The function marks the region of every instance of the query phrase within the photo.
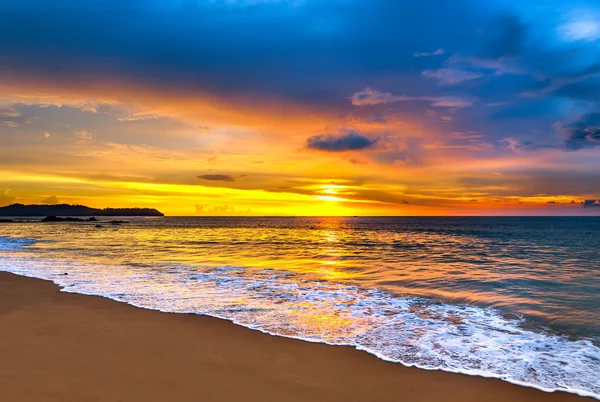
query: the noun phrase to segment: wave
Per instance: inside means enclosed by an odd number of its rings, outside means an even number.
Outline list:
[[[0,236],[0,251],[13,251],[21,249],[26,246],[33,245],[36,241],[32,239],[20,238],[16,238],[4,236]]]
[[[571,339],[548,331],[527,329],[523,317],[507,316],[492,308],[468,305],[440,303],[426,298],[402,297],[377,289],[366,289],[334,282],[312,281],[300,274],[277,270],[252,270],[245,267],[226,266],[214,268],[169,264],[160,264],[153,267],[105,265],[42,259],[33,255],[8,255],[0,256],[0,270],[53,281],[67,292],[101,296],[143,308],[173,313],[195,313],[229,320],[237,324],[269,334],[334,345],[350,345],[388,361],[429,370],[439,370],[495,378],[549,392],[559,390],[600,399],[600,385],[596,379],[600,364],[600,349],[589,339]],[[0,250],[13,250],[31,244],[32,240],[0,238]]]

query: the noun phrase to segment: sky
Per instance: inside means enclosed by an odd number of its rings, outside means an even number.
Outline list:
[[[151,207],[170,215],[600,215],[600,2],[593,0],[183,0],[0,0],[0,206],[16,203],[74,203],[97,207]]]

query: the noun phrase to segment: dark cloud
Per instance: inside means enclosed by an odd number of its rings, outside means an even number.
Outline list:
[[[203,174],[205,175],[200,175],[196,178],[201,179],[209,181],[233,182],[234,182],[235,178],[230,175],[224,174]]]
[[[383,72],[396,71],[400,76],[410,72],[414,53],[428,49],[453,49],[466,42],[477,29],[479,18],[492,13],[492,7],[477,7],[469,0],[446,2],[435,0],[378,0],[349,2],[345,0],[289,2],[204,1],[175,0],[171,1],[109,0],[86,2],[67,0],[51,2],[44,0],[21,1],[7,0],[0,15],[1,66],[6,71],[25,73],[82,84],[101,77],[126,79],[160,88],[170,87],[175,91],[200,91],[223,97],[246,95],[256,98],[272,95],[302,102],[343,104],[349,84],[359,88],[371,82],[375,85]],[[418,89],[418,83],[408,75],[394,80],[408,92]]]
[[[530,93],[542,98],[575,98],[592,102],[598,99],[600,84],[593,75],[597,43],[583,41],[570,45],[559,40],[552,19],[530,9],[527,2],[480,2],[469,0],[443,1],[439,0],[217,1],[175,0],[171,1],[113,0],[92,1],[4,0],[0,17],[0,75],[8,82],[13,76],[26,80],[32,76],[55,87],[88,87],[91,82],[129,82],[150,91],[212,96],[227,105],[227,101],[251,104],[274,99],[310,106],[335,113],[363,109],[365,114],[386,108],[422,113],[426,107],[456,109],[463,115],[472,110],[460,131],[480,130],[487,124],[488,141],[527,132],[532,125],[544,130],[554,121],[564,117],[564,108],[541,102],[530,108],[519,103],[519,94]],[[488,112],[480,113],[480,105],[503,102],[513,104],[498,110],[499,115],[490,122]],[[12,110],[2,110],[0,114],[10,121],[0,128],[22,123]],[[499,125],[503,114],[511,116],[510,127]],[[363,108],[355,107],[346,99],[357,89],[352,101]],[[360,89],[369,86],[381,90],[369,92]],[[555,77],[566,78],[556,85]]]
[[[339,134],[322,134],[311,137],[307,139],[307,147],[311,149],[330,152],[337,152],[357,150],[365,149],[370,147],[377,143],[378,139],[371,139],[362,135],[354,130],[348,130]]]
[[[564,147],[568,150],[578,150],[586,148],[591,148],[600,146],[600,112],[583,115],[573,122],[561,124],[559,128],[564,137]]]
[[[591,208],[600,207],[600,200],[585,200],[583,203],[584,208]]]

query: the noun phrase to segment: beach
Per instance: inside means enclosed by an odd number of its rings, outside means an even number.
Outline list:
[[[54,283],[1,272],[0,277],[0,348],[0,400],[13,402],[32,401],[296,401],[501,401],[574,401],[594,400],[562,392],[547,393],[531,388],[514,385],[499,380],[405,367],[400,364],[386,362],[352,347],[332,346],[273,336],[238,326],[224,320],[191,314],[172,314],[138,308],[101,297],[64,293]]]

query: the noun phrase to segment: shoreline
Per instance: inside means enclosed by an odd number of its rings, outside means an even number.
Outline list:
[[[118,400],[131,401],[196,400],[219,401],[243,400],[302,401],[311,399],[325,401],[479,401],[591,401],[595,399],[561,391],[548,393],[531,387],[515,385],[502,380],[436,370],[426,370],[385,361],[351,346],[336,346],[271,335],[234,324],[230,321],[203,315],[169,313],[140,308],[104,297],[62,292],[60,287],[50,281],[0,272],[0,351],[4,363],[0,369],[0,399],[14,401],[67,401]]]

